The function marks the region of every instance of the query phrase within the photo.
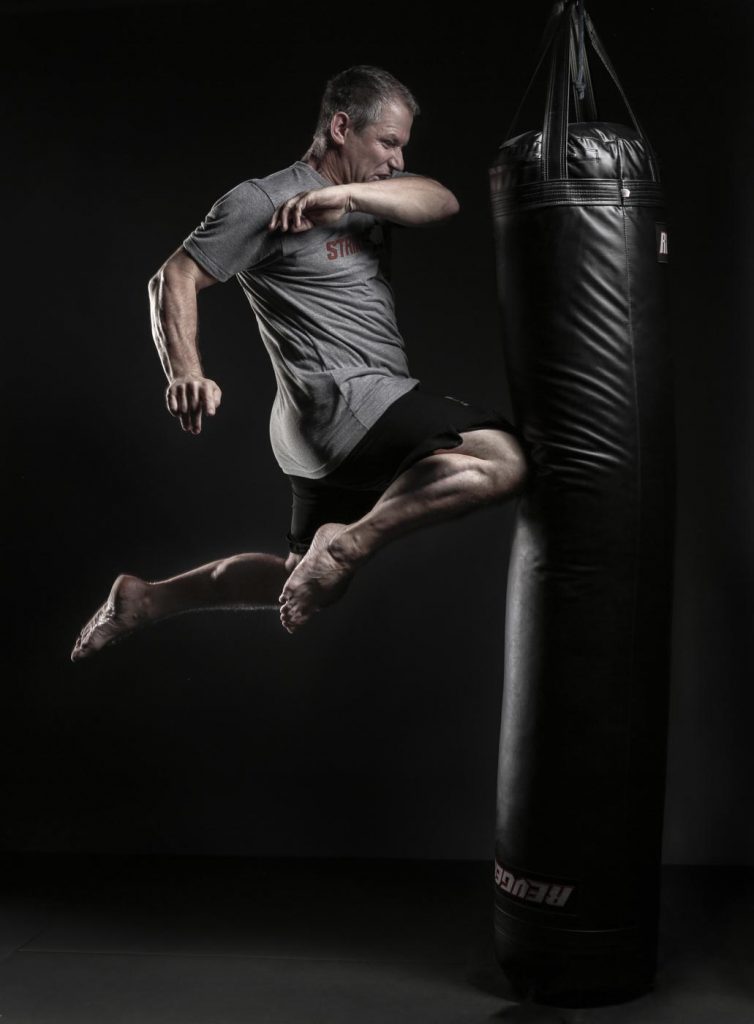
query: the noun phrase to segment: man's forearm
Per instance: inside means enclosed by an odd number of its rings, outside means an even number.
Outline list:
[[[197,341],[198,320],[196,287],[190,276],[163,268],[149,281],[149,291],[153,337],[159,357],[168,381],[185,376],[203,376]]]
[[[410,175],[381,181],[348,184],[340,187],[347,189],[351,211],[366,213],[404,225],[417,225],[447,218],[458,212],[459,205],[454,195],[437,181],[426,177]]]

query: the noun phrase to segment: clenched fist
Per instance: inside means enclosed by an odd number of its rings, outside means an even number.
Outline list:
[[[197,435],[201,432],[202,413],[213,416],[221,401],[222,393],[215,381],[199,376],[184,376],[175,378],[169,385],[166,391],[166,402],[169,412],[180,419],[182,429]]]

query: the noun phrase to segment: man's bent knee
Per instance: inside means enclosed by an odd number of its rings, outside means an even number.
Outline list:
[[[495,468],[496,488],[500,497],[505,498],[521,493],[525,487],[528,477],[528,469],[525,456],[521,447],[517,440],[511,434],[504,434],[507,441],[506,449],[495,462]]]
[[[210,576],[213,583],[216,583],[222,579],[227,573],[236,560],[236,556],[231,556],[217,562],[211,571]]]
[[[480,459],[489,483],[491,500],[503,500],[521,492],[524,488],[529,473],[523,451],[515,436],[505,431],[485,428],[461,433],[463,444],[449,451],[461,454],[468,454]]]

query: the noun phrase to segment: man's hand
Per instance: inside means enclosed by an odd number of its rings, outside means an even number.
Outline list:
[[[348,186],[336,185],[298,193],[277,208],[268,226],[269,231],[279,230],[294,233],[304,232],[316,226],[332,226],[352,209]]]
[[[169,412],[180,419],[182,429],[198,435],[201,431],[202,417],[203,412],[210,416],[214,416],[217,408],[220,404],[222,396],[221,390],[214,380],[198,376],[182,376],[174,379],[169,385],[166,391],[166,402]]]

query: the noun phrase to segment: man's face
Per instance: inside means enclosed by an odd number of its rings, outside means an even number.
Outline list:
[[[399,101],[391,101],[383,106],[379,120],[365,126],[361,132],[356,132],[349,124],[344,133],[344,139],[340,152],[346,182],[360,182],[375,181],[390,177],[392,171],[404,169],[402,149],[409,141],[413,117],[407,107]]]

